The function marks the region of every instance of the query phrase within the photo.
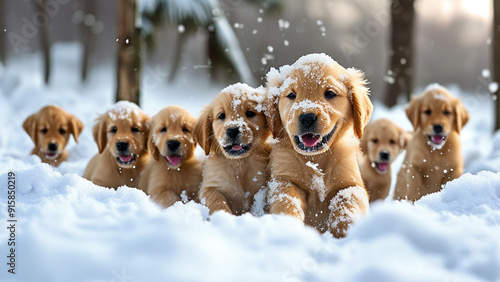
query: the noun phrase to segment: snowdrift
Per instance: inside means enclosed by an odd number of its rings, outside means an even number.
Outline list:
[[[346,239],[334,239],[328,234],[323,235],[289,217],[270,215],[258,217],[248,214],[238,217],[219,212],[209,217],[207,207],[194,203],[177,203],[169,209],[162,209],[151,202],[143,192],[134,188],[122,187],[115,191],[99,187],[80,177],[89,159],[98,150],[91,137],[92,120],[112,104],[112,68],[95,69],[88,85],[79,85],[77,71],[70,64],[80,51],[77,45],[56,45],[55,82],[49,87],[43,86],[40,78],[33,75],[32,66],[40,63],[37,56],[25,56],[8,63],[9,68],[0,70],[0,122],[2,126],[0,137],[0,213],[5,227],[9,218],[7,199],[9,172],[15,172],[16,188],[16,275],[7,272],[9,230],[4,227],[0,233],[0,253],[4,258],[0,281],[293,281],[500,281],[500,174],[483,170],[500,171],[500,135],[490,136],[492,101],[450,87],[453,94],[462,96],[472,118],[462,132],[466,169],[469,173],[447,184],[443,191],[424,197],[414,205],[402,202],[383,201],[372,205],[370,214],[352,226]],[[71,158],[56,169],[40,162],[38,157],[29,155],[33,144],[21,128],[22,121],[30,114],[51,103],[61,106],[81,119],[86,127],[77,146],[72,140],[68,147]],[[145,93],[143,110],[151,116],[166,105],[176,104],[186,108],[195,116],[223,86],[212,86],[201,81],[195,85],[188,83],[169,86],[160,83]],[[406,129],[411,128],[400,105],[389,110],[375,102],[374,118],[389,117]],[[393,165],[396,174],[402,159],[401,155]]]

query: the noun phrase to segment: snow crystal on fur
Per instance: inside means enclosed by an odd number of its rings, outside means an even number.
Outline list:
[[[289,205],[293,207],[297,212],[299,212],[300,219],[303,221],[305,217],[304,212],[302,209],[301,205],[301,201],[297,198],[284,193],[279,193],[275,194],[276,190],[280,187],[282,183],[273,177],[268,183],[269,193],[269,195],[273,195],[269,197],[268,198],[268,204],[271,205],[278,201],[281,202],[288,200]]]
[[[221,91],[230,94],[232,98],[232,105],[235,112],[245,99],[256,102],[257,104],[256,111],[261,112],[265,110],[265,106],[263,104],[265,96],[265,88],[261,86],[255,89],[244,83],[237,83],[228,86]]]
[[[306,165],[314,170],[314,175],[312,176],[311,185],[310,189],[317,192],[320,201],[322,202],[325,200],[327,189],[324,180],[324,174],[322,170],[317,163],[313,163],[309,160],[306,164]]]
[[[141,111],[139,107],[135,104],[128,101],[119,101],[109,110],[108,111],[108,116],[113,120],[119,120],[117,119],[123,120],[127,119],[127,120],[131,119],[132,114],[135,115],[140,115]]]
[[[367,212],[369,203],[367,195],[365,188],[358,186],[353,186],[341,190],[337,194],[330,202],[329,209],[331,211],[331,215],[329,219],[329,225],[335,228],[345,221],[348,224],[356,222],[364,216]],[[360,201],[366,205],[363,207],[358,207],[357,201]],[[334,211],[340,211],[340,216],[334,218]],[[356,208],[349,209],[348,206],[353,206]]]
[[[425,89],[424,92],[435,90],[445,90],[447,89],[443,87],[443,86],[438,83],[431,83],[433,84],[429,84]]]

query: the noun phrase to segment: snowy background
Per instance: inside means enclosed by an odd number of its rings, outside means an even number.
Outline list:
[[[262,217],[247,215],[236,217],[221,212],[209,217],[207,208],[193,203],[178,203],[165,211],[151,202],[147,196],[137,189],[123,187],[115,191],[96,186],[80,177],[88,161],[98,151],[91,134],[93,119],[112,105],[115,79],[112,67],[102,67],[95,70],[86,84],[81,84],[73,61],[81,52],[79,44],[56,44],[54,51],[54,76],[50,86],[45,86],[40,75],[32,71],[41,66],[39,53],[12,58],[5,68],[0,68],[0,196],[0,216],[6,225],[7,213],[7,172],[16,172],[17,263],[15,277],[7,272],[6,262],[8,234],[5,227],[0,229],[0,254],[3,258],[0,281],[318,281],[500,281],[500,173],[500,134],[491,136],[493,104],[488,93],[464,93],[456,86],[448,85],[451,92],[462,98],[471,114],[471,119],[462,132],[466,175],[446,185],[444,191],[424,197],[414,204],[388,201],[372,204],[370,214],[351,228],[346,239],[334,239],[285,216],[266,215]],[[68,146],[70,158],[56,169],[40,163],[39,157],[28,155],[34,145],[21,126],[26,117],[49,103],[59,105],[82,120],[85,126],[78,145],[72,140]],[[143,73],[143,110],[152,116],[165,106],[175,104],[186,108],[195,116],[224,86],[197,79],[197,83],[180,79],[175,85],[166,85],[163,74],[150,68]],[[388,109],[376,102],[373,118],[388,117],[406,129],[412,129],[401,105]],[[393,165],[394,180],[403,158],[402,154]],[[481,75],[488,79],[489,73],[485,71]]]

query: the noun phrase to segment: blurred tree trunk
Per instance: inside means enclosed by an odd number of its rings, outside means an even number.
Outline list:
[[[392,0],[391,5],[391,18],[392,22],[391,33],[391,44],[390,65],[389,70],[393,73],[389,75],[395,80],[387,82],[385,101],[385,105],[390,107],[395,105],[400,94],[403,93],[410,99],[413,85],[413,31],[415,14],[414,5],[414,0]]]
[[[241,81],[244,79],[237,76],[233,71],[235,67],[231,65],[231,63],[227,57],[224,53],[226,51],[222,49],[219,42],[218,42],[216,34],[214,30],[209,30],[208,33],[209,36],[207,45],[208,49],[207,53],[210,66],[210,76],[212,80],[221,83],[228,83],[228,81]]]
[[[89,16],[94,16],[96,11],[95,6],[95,0],[82,0],[81,2],[83,5],[83,9],[85,16],[81,25],[81,29],[83,49],[81,71],[81,80],[86,82],[88,72],[89,60],[90,54],[93,46],[94,38],[92,31],[92,23],[87,22],[86,19]]]
[[[141,62],[140,49],[141,45],[140,30],[136,25],[137,7],[136,0],[119,0],[118,7],[117,39],[118,47],[117,78],[117,84],[116,101],[125,100],[136,103],[138,106],[140,99],[140,84]]]
[[[47,0],[34,0],[35,10],[38,14],[45,15],[46,22],[41,25],[39,31],[40,29],[40,36],[41,42],[44,61],[44,80],[45,84],[48,84],[50,80],[51,70],[51,47],[49,37],[49,32],[48,28],[49,22],[49,17],[45,11],[47,10],[46,5]]]
[[[181,60],[183,56],[183,52],[185,43],[187,40],[188,35],[189,31],[185,31],[181,33],[178,33],[177,40],[175,47],[173,62],[170,69],[169,76],[168,78],[169,82],[173,82],[177,76]]]
[[[4,29],[6,29],[6,21],[5,0],[0,0],[0,61],[4,66],[6,63],[6,45],[5,47],[6,39],[6,32],[4,32]]]
[[[494,16],[493,25],[493,75],[494,75],[493,79],[495,83],[500,83],[500,0],[494,0],[493,3]],[[500,97],[498,89],[493,95],[496,95],[496,112],[495,127],[495,131],[500,129]]]

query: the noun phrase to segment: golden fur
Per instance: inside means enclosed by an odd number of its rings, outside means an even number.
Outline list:
[[[78,144],[78,138],[84,127],[81,121],[61,108],[56,106],[51,105],[43,108],[38,112],[29,116],[23,123],[23,127],[34,142],[35,146],[31,153],[39,156],[42,161],[56,167],[60,165],[63,161],[67,160],[68,155],[66,148],[71,133]]]
[[[213,101],[202,113],[195,126],[194,133],[195,139],[205,151],[208,156],[205,162],[204,174],[200,192],[200,200],[205,202],[211,213],[218,211],[224,211],[237,215],[250,211],[254,201],[254,196],[265,184],[269,175],[267,170],[270,146],[266,142],[271,133],[266,122],[260,101],[264,98],[264,93],[258,89],[254,89],[244,84],[237,83],[224,89],[215,97]]]
[[[405,199],[411,201],[419,200],[422,196],[441,190],[445,183],[461,176],[463,172],[463,165],[460,136],[459,135],[462,128],[469,120],[469,114],[460,100],[453,97],[444,87],[438,86],[429,89],[419,96],[414,96],[406,109],[406,113],[413,125],[415,133],[406,150],[406,156],[398,175],[394,198],[398,200]],[[436,126],[442,128],[436,132]]]
[[[407,132],[391,121],[387,119],[379,119],[372,122],[365,127],[363,136],[361,140],[362,155],[359,160],[360,171],[370,198],[370,202],[384,199],[388,196],[391,184],[391,164],[404,149],[407,143],[411,138],[412,134]]]
[[[268,193],[269,212],[273,214],[283,214],[293,216],[316,228],[321,232],[329,231],[336,237],[345,237],[348,226],[353,222],[367,213],[369,208],[368,197],[360,173],[356,158],[359,148],[359,140],[363,133],[363,129],[370,119],[373,107],[368,95],[365,78],[362,72],[354,69],[345,69],[325,54],[312,54],[301,58],[291,66],[286,66],[276,70],[271,70],[267,77],[270,101],[268,117],[275,138],[270,157],[271,178]]]
[[[117,103],[113,109],[106,112],[98,117],[95,122],[93,129],[93,135],[98,147],[99,153],[91,159],[84,172],[83,177],[98,185],[115,189],[122,185],[126,185],[130,187],[138,187],[140,173],[149,160],[150,156],[147,150],[147,139],[149,132],[148,124],[149,117],[140,110],[136,105],[129,102],[122,101]]]
[[[193,200],[197,201],[199,188],[202,178],[202,166],[200,161],[196,157],[194,153],[196,146],[193,136],[193,131],[196,119],[183,108],[176,106],[170,106],[163,109],[152,118],[150,124],[150,132],[148,140],[148,147],[153,158],[149,162],[142,173],[139,188],[151,196],[151,200],[167,208],[183,198],[186,200]]]

